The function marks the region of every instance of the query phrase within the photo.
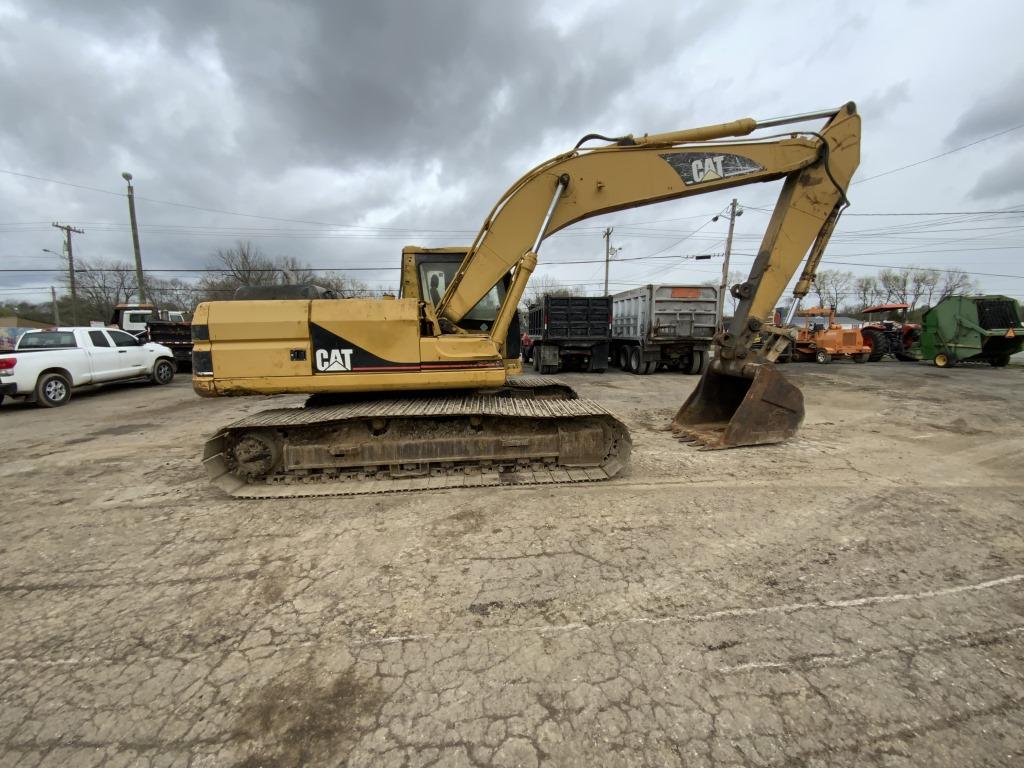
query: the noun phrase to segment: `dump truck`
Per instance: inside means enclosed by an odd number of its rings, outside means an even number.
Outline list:
[[[860,118],[852,101],[838,108],[761,121],[749,118],[673,132],[611,137],[588,133],[574,146],[526,172],[499,197],[470,245],[450,247],[457,264],[435,259],[439,250],[409,246],[403,250],[401,298],[207,302],[197,307],[193,321],[193,389],[203,397],[301,393],[337,399],[257,412],[217,430],[204,449],[204,464],[212,480],[231,496],[253,498],[369,493],[486,485],[596,481],[614,477],[628,462],[630,437],[625,425],[598,403],[576,397],[546,398],[547,377],[516,377],[521,371],[517,309],[546,238],[575,223],[605,213],[762,182],[781,182],[778,201],[747,277],[730,289],[738,304],[726,330],[714,335],[715,358],[670,425],[677,437],[714,450],[779,442],[795,434],[804,416],[803,394],[750,346],[805,257],[823,250],[847,201],[846,192],[860,159]],[[824,121],[805,130],[791,124]],[[750,136],[757,129],[771,129],[770,135]]]
[[[1024,327],[1019,301],[1004,295],[982,296],[953,296],[945,298],[923,314],[920,338],[913,348],[916,359],[931,360],[937,367],[945,368],[961,363],[988,363],[996,368],[1008,365],[1011,355],[1020,352],[1024,343]]]
[[[662,367],[690,374],[701,374],[707,368],[710,348],[720,320],[718,313],[718,289],[712,286],[696,285],[647,285],[615,294],[612,298],[612,358],[622,370],[638,374],[650,374]]]
[[[164,345],[172,350],[176,365],[180,368],[191,365],[192,342],[190,324],[188,313],[172,310],[159,310],[151,303],[121,303],[114,307],[109,324],[133,335],[144,341],[152,342]]]
[[[528,333],[530,344],[523,351],[524,361],[532,362],[533,370],[542,374],[553,374],[565,368],[599,373],[607,370],[610,350],[612,314],[612,300],[610,296],[594,297],[561,296],[545,295],[540,302],[530,307],[528,313]]]

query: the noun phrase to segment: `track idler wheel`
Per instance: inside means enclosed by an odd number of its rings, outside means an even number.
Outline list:
[[[274,432],[263,430],[254,430],[241,433],[233,438],[230,442],[229,455],[238,475],[247,478],[259,478],[271,474],[280,463],[282,452],[280,440]]]
[[[694,391],[680,409],[671,425],[674,433],[682,439],[695,442],[709,449],[720,449],[782,442],[795,434],[804,419],[803,393],[778,372],[772,364],[748,364],[736,366],[737,372],[723,372],[720,361],[716,360],[705,372]]]

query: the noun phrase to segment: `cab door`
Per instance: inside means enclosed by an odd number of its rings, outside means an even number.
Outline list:
[[[110,329],[106,331],[115,345],[118,360],[117,367],[119,373],[118,378],[127,378],[144,374],[147,363],[147,354],[139,339],[123,331]]]
[[[94,381],[107,381],[119,378],[124,374],[121,373],[124,363],[124,356],[118,354],[118,350],[104,330],[98,329],[87,332],[92,345],[87,349]]]

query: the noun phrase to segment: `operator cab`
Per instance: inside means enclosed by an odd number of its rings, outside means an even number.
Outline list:
[[[464,248],[445,248],[427,249],[408,246],[403,249],[402,273],[400,298],[416,298],[436,307],[454,278],[468,251]],[[506,274],[459,322],[459,326],[469,331],[487,332],[491,327],[506,296],[512,275]],[[518,358],[520,350],[520,338],[521,332],[518,311],[513,315],[506,341],[506,357]]]

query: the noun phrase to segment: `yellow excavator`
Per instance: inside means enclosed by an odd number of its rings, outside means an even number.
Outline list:
[[[450,487],[602,480],[616,475],[628,461],[631,440],[624,425],[597,403],[579,397],[562,383],[546,377],[520,377],[518,307],[544,238],[576,222],[599,214],[761,182],[783,180],[781,192],[747,280],[730,288],[739,303],[727,329],[714,337],[714,360],[670,425],[677,436],[712,449],[780,442],[794,434],[804,417],[802,393],[776,372],[772,362],[788,342],[785,329],[769,325],[777,301],[804,258],[816,266],[846,202],[846,191],[860,158],[860,119],[852,102],[837,109],[761,121],[751,119],[667,133],[609,138],[594,133],[583,137],[574,148],[531,169],[500,197],[470,247],[434,249],[404,248],[399,298],[212,301],[198,306],[193,319],[193,387],[202,396],[309,393],[306,407],[265,410],[222,428],[206,445],[204,463],[213,482],[234,497],[267,497],[349,494]],[[755,130],[803,123],[823,119],[824,127],[751,137]],[[767,340],[759,350],[751,349],[755,335]],[[798,286],[813,277],[806,268]]]

